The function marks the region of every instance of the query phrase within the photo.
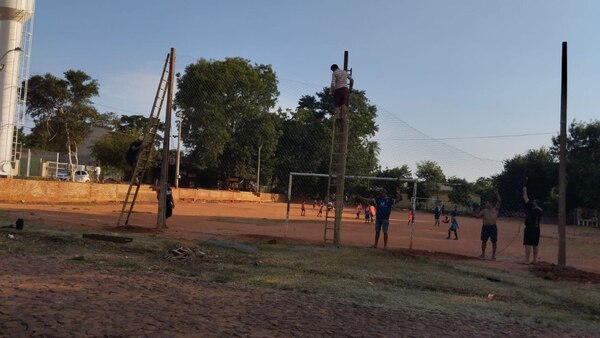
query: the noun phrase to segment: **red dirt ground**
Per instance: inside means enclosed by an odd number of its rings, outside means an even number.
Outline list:
[[[289,225],[285,225],[286,203],[197,203],[181,202],[176,205],[173,217],[168,220],[169,228],[160,235],[186,243],[192,243],[211,237],[240,238],[250,241],[259,241],[262,236],[292,242],[319,244],[323,242],[323,217],[316,217],[317,212],[309,207],[305,217],[300,216],[300,205],[292,205]],[[121,204],[83,205],[0,204],[0,210],[9,210],[12,218],[24,218],[26,222],[40,222],[61,227],[69,227],[111,230],[115,232],[153,232],[156,224],[156,204],[138,204],[130,221],[131,228],[115,229]],[[480,230],[482,221],[469,217],[459,217],[459,240],[447,240],[447,225],[433,226],[433,218],[431,214],[417,212],[413,242],[413,249],[429,252],[451,254],[459,256],[476,257],[481,253]],[[567,227],[567,266],[591,272],[600,273],[600,228]],[[521,264],[524,258],[524,249],[522,243],[523,225],[520,219],[506,218],[498,221],[498,247],[497,260],[472,261],[476,264],[487,264],[501,267],[508,270],[527,270],[528,266]],[[343,245],[366,247],[372,245],[374,229],[373,223],[365,224],[363,220],[356,220],[352,210],[348,209],[344,211],[341,238]],[[409,228],[406,223],[406,211],[393,211],[390,221],[389,249],[404,249],[409,247]],[[558,242],[557,225],[543,223],[538,260],[556,265],[558,253]],[[491,257],[491,244],[488,244],[487,255]]]
[[[431,314],[423,316],[323,299],[310,295],[205,282],[197,279],[158,274],[126,272],[69,264],[58,258],[3,254],[0,260],[0,336],[87,336],[91,335],[212,336],[443,336],[451,337],[480,336],[579,337],[586,333],[566,332],[559,328],[534,329],[515,323],[500,325],[461,315]],[[431,226],[432,216],[418,213],[412,250],[407,250],[409,236],[404,213],[396,211],[392,215],[390,230],[390,249],[393,253],[495,266],[506,270],[526,272],[530,269],[540,277],[553,280],[562,279],[597,283],[600,229],[568,228],[568,262],[573,268],[561,268],[553,265],[557,252],[556,226],[543,224],[540,259],[548,262],[534,266],[519,264],[523,251],[521,244],[522,229],[516,220],[500,220],[499,225],[499,251],[497,261],[475,259],[480,253],[478,220],[460,216],[459,241],[446,240],[446,228]],[[294,205],[290,224],[285,226],[285,204],[219,203],[178,203],[173,217],[168,220],[169,228],[157,234],[189,244],[211,237],[223,237],[255,242],[288,242],[323,243],[323,223],[310,208],[306,217],[299,216],[299,207]],[[25,226],[40,223],[63,228],[110,229],[116,232],[153,232],[156,221],[156,205],[138,205],[128,228],[114,229],[121,205],[48,205],[0,204],[0,210],[8,210],[8,219],[25,218]],[[344,245],[365,246],[372,244],[373,225],[354,220],[349,209],[343,224],[342,240]]]

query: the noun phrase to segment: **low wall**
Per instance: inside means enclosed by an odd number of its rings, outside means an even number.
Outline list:
[[[125,184],[105,184],[34,180],[0,178],[0,202],[52,203],[120,202],[124,200],[129,186]],[[181,189],[172,189],[175,201],[203,201],[258,202],[275,202],[284,201],[284,195],[263,193],[258,196],[250,192],[240,192],[216,190],[192,189],[179,188]],[[137,202],[156,202],[156,193],[150,185],[142,185],[138,194]]]

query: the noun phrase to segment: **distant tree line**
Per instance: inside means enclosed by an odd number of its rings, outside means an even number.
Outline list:
[[[254,64],[244,58],[227,58],[223,60],[201,60],[187,66],[177,80],[177,93],[174,100],[174,108],[181,116],[182,142],[184,146],[183,166],[204,180],[214,182],[233,176],[251,179],[256,177],[259,152],[261,164],[261,185],[267,185],[280,192],[287,190],[287,179],[291,171],[322,173],[328,172],[332,119],[332,100],[327,87],[313,95],[302,95],[295,109],[275,109],[279,95],[277,76],[270,65]],[[504,210],[508,212],[522,209],[521,188],[527,176],[531,197],[541,200],[549,211],[557,210],[557,160],[558,138],[553,137],[553,147],[532,150],[504,161],[502,173],[492,177],[482,177],[473,182],[457,177],[446,177],[436,161],[418,162],[414,175],[408,166],[380,169],[378,158],[380,147],[373,139],[379,129],[376,123],[377,109],[368,99],[365,91],[353,90],[350,99],[351,122],[348,147],[347,174],[355,175],[419,179],[417,197],[434,197],[442,185],[450,185],[449,199],[454,204],[471,207],[480,203],[471,199],[472,194],[485,195],[494,190],[498,191],[503,201]],[[92,99],[99,95],[99,82],[80,70],[67,70],[63,79],[50,74],[32,76],[29,81],[27,112],[34,122],[33,129],[22,138],[28,147],[68,153],[71,162],[77,162],[78,148],[95,125],[112,131],[93,144],[92,151],[95,161],[101,165],[128,171],[125,154],[129,146],[142,132],[149,119],[144,115],[119,116],[113,112],[101,113],[94,108]],[[568,143],[568,178],[567,197],[569,210],[579,207],[600,210],[600,137],[600,121],[581,122],[573,121],[569,128]],[[314,196],[314,185],[324,190],[316,178],[313,185],[295,185],[294,195]],[[349,182],[347,186],[349,193],[366,193],[364,184]],[[396,183],[375,183],[394,194]],[[412,197],[412,187],[402,185],[402,190]],[[157,149],[162,143],[157,139]]]

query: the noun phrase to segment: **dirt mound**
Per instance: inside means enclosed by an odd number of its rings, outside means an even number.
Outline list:
[[[530,271],[536,276],[547,280],[560,281],[572,281],[586,283],[600,284],[600,274],[596,273],[579,270],[573,267],[565,266],[561,266],[545,262],[541,262],[530,266]]]

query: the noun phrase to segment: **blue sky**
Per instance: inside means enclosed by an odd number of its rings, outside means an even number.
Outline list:
[[[95,1],[65,0],[37,1],[36,7],[31,67],[31,74],[53,73],[58,76],[68,69],[81,69],[99,81],[102,90],[95,100],[100,111],[148,114],[164,58],[170,47],[176,48],[178,71],[201,58],[218,59],[239,56],[257,63],[271,64],[279,77],[280,106],[293,109],[301,95],[313,94],[329,83],[331,74],[329,68],[332,63],[342,63],[343,51],[348,50],[357,88],[366,91],[367,96],[379,109],[380,133],[375,137],[383,146],[380,156],[382,168],[407,164],[414,169],[416,161],[434,160],[441,164],[446,174],[473,179],[498,172],[504,160],[531,149],[549,145],[551,136],[559,130],[561,42],[569,43],[569,118],[587,121],[598,118],[600,66],[600,1],[441,1],[297,1],[285,0],[275,1],[109,0]],[[543,134],[524,136],[509,135]]]

